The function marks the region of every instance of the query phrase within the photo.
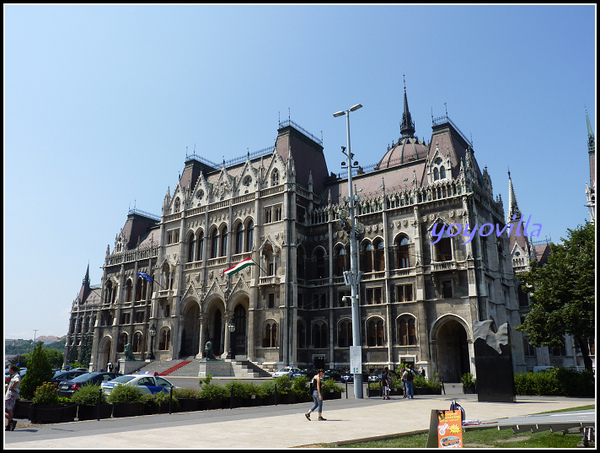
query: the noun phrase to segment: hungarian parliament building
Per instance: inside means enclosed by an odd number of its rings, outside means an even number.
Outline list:
[[[91,370],[97,371],[120,360],[130,348],[136,360],[202,359],[209,340],[216,355],[224,359],[247,360],[268,371],[287,365],[300,367],[349,368],[353,335],[350,281],[343,276],[351,269],[348,175],[329,172],[320,140],[290,120],[280,122],[274,147],[217,165],[195,154],[188,156],[174,190],[167,189],[160,217],[131,209],[112,247],[107,246],[100,285],[90,285],[89,268],[71,311],[64,361],[78,361],[87,350]],[[409,363],[447,382],[459,382],[463,373],[475,373],[474,324],[489,320],[494,331],[507,323],[514,372],[523,372],[552,359],[554,352],[528,346],[525,335],[515,330],[527,310],[527,296],[520,291],[513,260],[523,265],[543,257],[548,247],[533,247],[526,237],[520,245],[506,234],[474,234],[471,241],[455,229],[489,224],[502,230],[519,213],[511,186],[509,217],[505,213],[501,195],[494,196],[489,172],[478,163],[472,144],[447,116],[433,119],[429,143],[417,139],[405,92],[399,139],[382,150],[374,165],[352,169],[356,241],[356,266],[361,273],[357,292],[362,369],[373,370]],[[231,275],[223,272],[250,257],[250,265]],[[567,342],[565,355],[574,360],[574,348]]]

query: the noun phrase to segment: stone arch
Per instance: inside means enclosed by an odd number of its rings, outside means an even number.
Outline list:
[[[194,299],[189,299],[182,304],[181,340],[180,357],[195,356],[199,353],[199,338],[200,324],[199,320],[200,316],[200,307],[198,302]]]
[[[444,315],[435,321],[431,330],[431,335],[433,346],[432,354],[434,355],[434,360],[437,371],[440,375],[440,379],[445,382],[459,382],[462,374],[470,372],[469,341],[472,341],[472,333],[467,324],[463,319],[455,315]]]
[[[216,296],[206,303],[205,315],[206,323],[206,335],[204,335],[204,341],[211,341],[214,353],[218,356],[224,352],[224,333],[226,328],[225,311],[225,303],[220,297]]]
[[[110,361],[112,344],[112,336],[108,335],[101,339],[98,345],[98,350],[96,362],[96,372],[103,368],[105,369],[109,361]]]

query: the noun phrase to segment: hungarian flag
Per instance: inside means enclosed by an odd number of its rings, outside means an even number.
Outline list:
[[[223,274],[230,276],[238,272],[247,267],[255,264],[251,258],[250,256],[231,267],[223,271]]]

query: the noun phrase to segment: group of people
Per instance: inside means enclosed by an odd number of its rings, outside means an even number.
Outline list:
[[[417,372],[413,368],[412,364],[410,364],[401,369],[401,377],[403,393],[403,398],[407,398],[414,399],[414,379],[417,375]],[[382,373],[382,378],[383,394],[382,399],[386,400],[390,400],[390,393],[392,385],[392,378],[388,367],[385,367]],[[420,375],[425,377],[425,370],[422,368]]]

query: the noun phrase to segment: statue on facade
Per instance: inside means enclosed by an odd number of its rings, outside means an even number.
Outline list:
[[[134,361],[136,360],[132,351],[130,343],[127,343],[124,348],[125,356],[125,360],[128,361]]]

